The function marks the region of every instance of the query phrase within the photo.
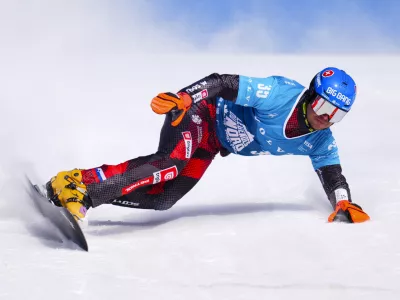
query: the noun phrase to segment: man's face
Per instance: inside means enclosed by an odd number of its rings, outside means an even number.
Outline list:
[[[313,129],[318,130],[322,130],[327,128],[334,124],[328,121],[329,117],[327,114],[322,115],[318,116],[314,111],[310,104],[308,104],[307,111],[307,119]]]

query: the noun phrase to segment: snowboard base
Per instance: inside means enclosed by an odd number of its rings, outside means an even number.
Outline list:
[[[77,245],[83,250],[88,251],[88,245],[85,237],[83,233],[81,228],[76,220],[66,208],[62,207],[55,206],[48,198],[43,195],[38,186],[33,184],[29,178],[26,178],[27,184],[27,191],[30,197],[33,201],[36,207],[43,216],[47,219],[56,227],[57,227],[63,236]]]

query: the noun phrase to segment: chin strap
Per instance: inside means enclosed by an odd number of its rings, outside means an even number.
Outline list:
[[[314,127],[313,129],[307,118],[307,107],[309,102],[308,99],[309,93],[310,92],[306,91],[303,96],[304,98],[300,101],[302,101],[301,110],[302,114],[305,124],[309,131],[309,132],[313,132],[315,131]]]

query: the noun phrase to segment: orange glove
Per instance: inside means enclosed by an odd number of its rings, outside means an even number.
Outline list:
[[[164,114],[168,113],[172,111],[173,112],[172,117],[172,126],[176,126],[180,124],[187,110],[189,110],[192,104],[192,99],[190,95],[184,92],[181,92],[177,94],[166,92],[168,93],[161,93],[152,99],[151,103],[151,107],[154,112],[158,114]]]
[[[335,211],[329,216],[328,221],[329,222],[336,222],[334,221],[353,223],[359,223],[370,220],[370,217],[364,212],[360,206],[354,203],[352,203],[347,200],[342,200],[337,203]]]

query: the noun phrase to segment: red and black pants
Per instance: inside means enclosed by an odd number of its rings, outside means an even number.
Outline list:
[[[165,121],[161,131],[158,151],[150,155],[136,158],[117,165],[103,165],[99,167],[82,171],[83,183],[87,185],[88,194],[92,202],[93,207],[108,203],[121,206],[146,209],[165,210],[170,208],[189,191],[193,188],[203,175],[215,156],[220,151],[221,147],[216,135],[216,112],[215,105],[203,99],[191,107],[179,125],[175,127],[171,126],[172,118],[171,113],[166,115]]]

